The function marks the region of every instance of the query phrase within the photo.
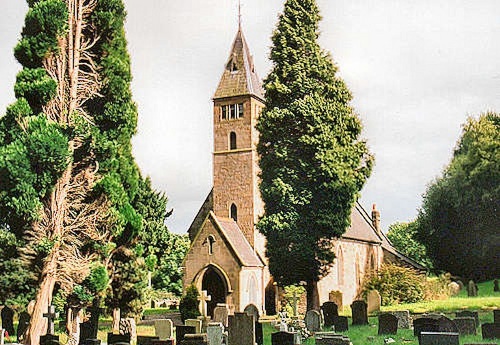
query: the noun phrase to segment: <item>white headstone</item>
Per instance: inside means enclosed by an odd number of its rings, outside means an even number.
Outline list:
[[[380,293],[376,290],[373,290],[369,291],[366,299],[367,301],[367,310],[368,314],[372,314],[371,313],[376,311],[380,311],[381,302],[381,298]]]
[[[163,340],[172,339],[173,337],[173,324],[172,320],[168,319],[160,319],[154,321],[155,333],[156,336],[159,337],[159,340]]]

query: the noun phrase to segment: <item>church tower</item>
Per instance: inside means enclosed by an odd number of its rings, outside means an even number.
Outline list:
[[[261,83],[255,70],[254,63],[240,25],[235,38],[218,87],[213,98],[214,132],[213,183],[213,212],[220,217],[231,218],[235,220],[249,243],[254,249],[263,254],[263,243],[255,226],[263,210],[263,205],[260,195],[258,183],[258,159],[256,149],[258,138],[258,133],[255,127],[259,115],[264,105],[264,98]]]

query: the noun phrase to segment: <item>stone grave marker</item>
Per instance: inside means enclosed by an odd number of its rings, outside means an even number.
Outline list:
[[[500,309],[495,309],[494,311],[493,309],[494,319],[494,323],[496,324],[500,324]]]
[[[207,302],[210,301],[211,301],[211,296],[209,296],[206,290],[202,290],[199,296],[198,295],[198,299],[200,302],[200,310],[201,316],[205,317],[209,316],[207,314]]]
[[[343,293],[340,291],[331,291],[329,294],[329,300],[330,302],[334,302],[337,305],[338,309],[338,310],[342,311],[343,309]]]
[[[183,325],[179,325],[175,327],[176,340],[176,344],[180,344],[181,340],[183,340],[184,336],[187,334],[195,334],[195,328],[196,327]]]
[[[460,286],[460,290],[463,290],[465,287],[464,283],[460,280],[457,280],[456,283]]]
[[[57,316],[55,312],[55,307],[49,304],[48,308],[48,312],[43,314],[43,317],[48,319],[47,327],[47,331],[45,335],[40,336],[40,345],[59,345],[59,337],[55,335],[54,334],[54,321]]]
[[[213,321],[221,323],[224,327],[227,327],[228,325],[229,308],[227,304],[217,304],[217,305],[214,310],[214,314]]]
[[[131,340],[129,340],[133,343],[136,343],[137,335],[137,330],[136,323],[134,318],[121,318],[119,322],[119,334],[126,335],[130,335]]]
[[[468,297],[476,297],[478,295],[477,286],[474,281],[470,280],[468,283],[467,291],[468,293]]]
[[[320,335],[316,337],[315,342],[316,345],[351,345],[351,341],[350,341],[349,337],[332,333],[326,333]]]
[[[421,332],[420,340],[419,341],[419,345],[459,345],[459,333],[437,332]]]
[[[437,319],[437,323],[439,328],[439,332],[458,333],[458,329],[456,325],[452,320],[445,316],[442,316]]]
[[[402,310],[400,311],[395,311],[390,313],[394,315],[395,315],[398,320],[398,329],[410,329],[412,325],[412,321],[409,310]]]
[[[455,315],[458,318],[466,317],[470,317],[474,318],[476,326],[477,327],[479,327],[479,316],[477,311],[459,311],[461,312],[456,312]]]
[[[476,335],[476,322],[474,318],[472,317],[458,317],[453,320],[453,321],[457,327],[459,335]]]
[[[255,337],[255,325],[253,316],[245,313],[236,313],[233,315],[229,316],[228,337],[228,344],[247,345],[255,345],[256,340]]]
[[[460,286],[455,282],[450,282],[448,285],[448,289],[451,296],[455,296],[459,294],[460,290]]]
[[[17,342],[20,343],[24,340],[26,331],[27,331],[30,321],[31,317],[29,313],[25,311],[24,311],[19,314],[18,326],[17,331]]]
[[[4,306],[1,311],[2,328],[4,329],[8,332],[9,336],[13,336],[14,334],[14,322],[13,324],[14,316],[14,310],[12,309],[8,306]]]
[[[40,345],[59,345],[59,336],[52,334],[47,334],[40,337]]]
[[[419,318],[418,318],[413,321],[414,331],[414,336],[415,336],[420,338],[420,335],[422,331],[429,332],[439,332],[439,327],[437,321],[437,319],[428,317],[421,317]]]
[[[498,279],[495,279],[494,282],[494,292],[499,292],[500,290],[499,282]]]
[[[334,324],[333,319],[334,317],[338,316],[338,309],[337,305],[333,302],[324,302],[321,308],[323,312],[324,322],[325,326],[331,326]]]
[[[390,313],[383,313],[378,316],[379,324],[378,331],[378,335],[389,334],[397,334],[398,324],[398,320],[396,316]]]
[[[274,345],[294,345],[294,333],[288,332],[277,332],[271,334],[271,344]]]
[[[500,324],[490,323],[484,323],[486,324],[482,324],[481,328],[482,332],[482,338],[485,339],[500,339]]]
[[[207,335],[205,334],[186,334],[183,339],[179,345],[208,345]]]
[[[358,301],[354,301],[351,305],[352,315],[352,324],[355,325],[364,325],[368,324],[368,322],[367,303],[365,301],[361,300],[356,300]]]
[[[185,320],[185,326],[191,326],[195,328],[195,334],[200,334],[202,331],[202,325],[203,321],[199,319],[189,319]]]
[[[333,318],[334,323],[335,324],[333,324],[335,332],[343,332],[348,331],[348,318],[344,316],[337,316]]]
[[[175,339],[169,339],[165,340],[153,340],[151,341],[151,345],[175,345]]]
[[[172,320],[168,319],[159,319],[154,321],[155,335],[157,336],[159,340],[173,339],[174,328]]]
[[[137,338],[137,345],[153,345],[153,341],[159,340],[159,338],[155,336],[144,336],[138,335]]]
[[[244,312],[254,317],[255,327],[256,344],[259,345],[263,345],[264,340],[263,339],[263,328],[261,323],[259,323],[260,316],[258,308],[254,305],[253,304],[249,304],[246,308],[245,306]]]
[[[381,298],[380,293],[376,290],[372,290],[368,292],[366,300],[367,300],[367,310],[368,314],[373,314],[371,313],[376,312],[380,311],[381,302]]]
[[[103,309],[99,307],[95,305],[87,309],[90,313],[90,317],[87,322],[80,323],[80,330],[79,345],[98,345],[102,342],[97,338],[98,330],[98,326],[99,318],[103,310]]]
[[[315,310],[308,310],[305,317],[306,328],[311,332],[316,332],[321,330],[321,316],[319,312]]]
[[[131,340],[130,334],[114,334],[110,332],[107,335],[107,344],[110,345],[114,345],[112,344],[119,345],[123,345],[130,344]]]
[[[211,345],[222,345],[224,342],[224,328],[222,324],[218,322],[214,323],[209,323],[207,327],[207,336],[208,344]]]

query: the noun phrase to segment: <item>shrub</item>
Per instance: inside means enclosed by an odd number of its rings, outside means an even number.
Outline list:
[[[186,288],[186,294],[182,297],[179,305],[179,309],[183,323],[187,319],[194,319],[201,315],[198,307],[199,303],[198,299],[199,293],[196,287],[192,284]]]
[[[424,285],[424,300],[442,300],[446,299],[450,297],[450,291],[448,285],[451,281],[450,274],[443,274],[437,277],[427,278]]]
[[[386,306],[389,305],[403,303],[413,303],[423,300],[424,296],[424,288],[425,278],[414,270],[392,264],[385,264],[378,271],[373,273],[366,281],[363,288],[363,293],[366,295],[369,290],[378,290],[382,299],[382,305]]]

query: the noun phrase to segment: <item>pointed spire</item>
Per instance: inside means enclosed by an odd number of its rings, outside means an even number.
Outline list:
[[[261,82],[256,72],[251,54],[242,31],[240,22],[239,28],[233,43],[232,48],[219,84],[214,96],[214,99],[245,95],[254,95],[263,101],[264,95]]]
[[[238,27],[240,31],[241,29],[242,20],[241,9],[241,0],[238,0]]]

